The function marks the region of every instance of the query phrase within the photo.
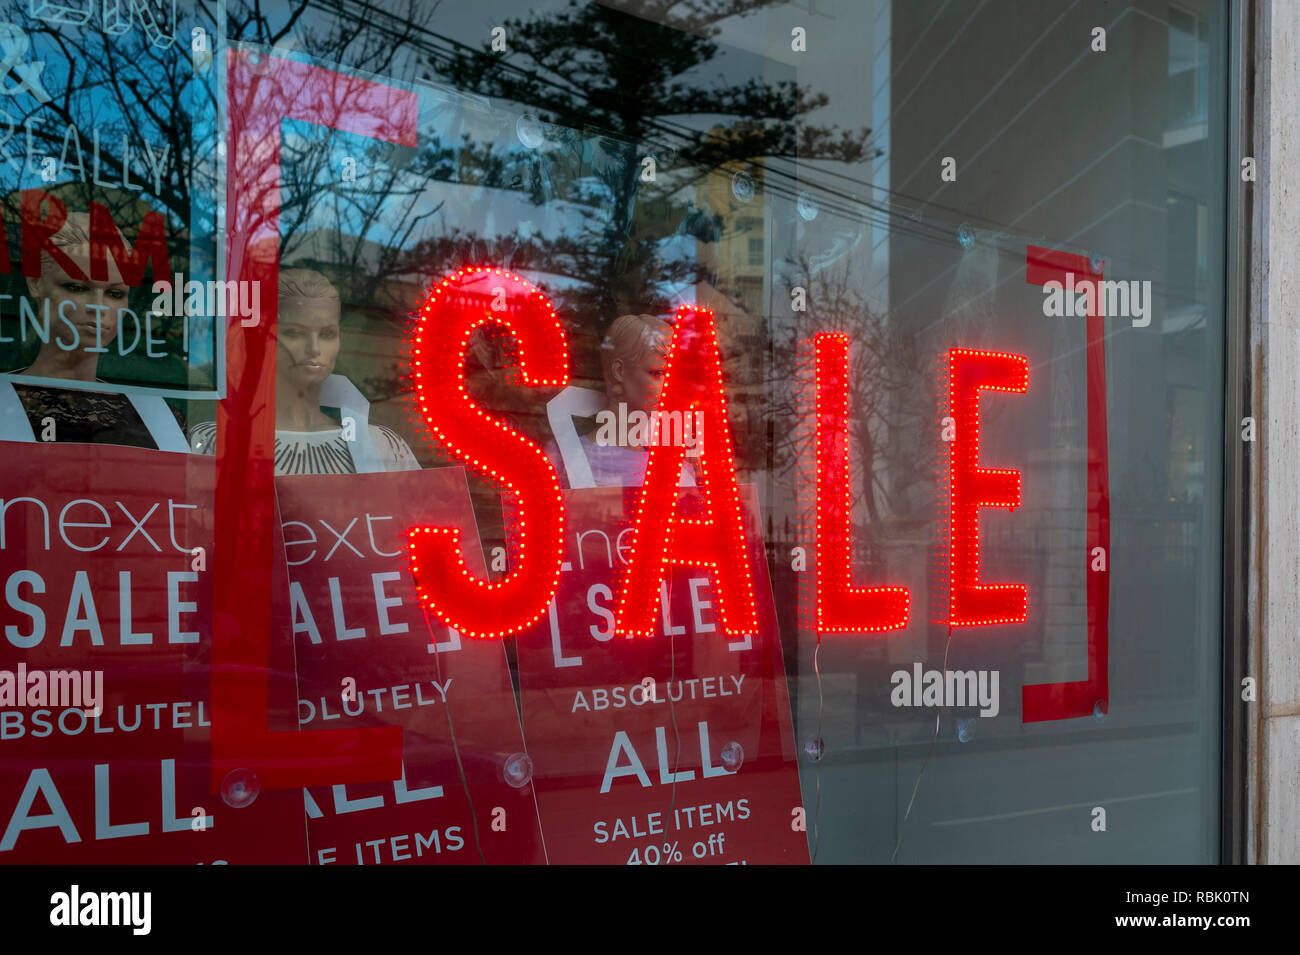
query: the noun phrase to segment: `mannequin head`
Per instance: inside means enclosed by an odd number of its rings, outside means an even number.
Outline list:
[[[339,329],[341,306],[339,293],[324,275],[312,269],[287,269],[279,273],[277,352],[277,379],[280,386],[299,391],[318,389],[334,371],[340,347]]]
[[[53,330],[52,340],[42,346],[42,353],[62,352],[73,343],[73,335],[61,318],[67,318],[76,328],[76,346],[65,354],[85,359],[78,366],[87,372],[76,376],[92,380],[99,352],[87,352],[87,348],[107,348],[117,337],[119,320],[118,309],[127,306],[129,291],[112,256],[107,256],[107,279],[99,282],[90,278],[90,261],[89,215],[82,213],[69,213],[63,226],[50,237],[50,242],[72,260],[85,278],[70,275],[50,254],[48,249],[42,248],[40,276],[27,279],[28,291],[36,301],[38,314],[43,312],[47,301]],[[66,303],[60,312],[60,303]]]
[[[621,403],[626,405],[628,414],[634,411],[647,412],[657,404],[672,328],[661,318],[647,314],[628,314],[619,317],[612,324],[602,343],[600,355],[605,382],[607,404],[612,411]]]

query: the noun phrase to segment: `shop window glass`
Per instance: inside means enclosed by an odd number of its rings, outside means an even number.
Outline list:
[[[654,6],[617,2],[452,4],[227,2],[223,21],[182,2],[175,22],[132,8],[112,30],[10,1],[3,28],[27,58],[0,98],[7,285],[0,309],[0,439],[11,445],[0,495],[0,569],[8,611],[0,667],[100,672],[103,707],[0,703],[0,861],[404,863],[1209,862],[1218,858],[1222,464],[1227,6],[901,2]]]

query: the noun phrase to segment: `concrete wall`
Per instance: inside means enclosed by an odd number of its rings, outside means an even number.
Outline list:
[[[1260,427],[1253,449],[1251,529],[1250,672],[1257,677],[1259,694],[1250,728],[1251,861],[1272,864],[1300,864],[1300,506],[1300,280],[1300,136],[1300,5],[1288,0],[1262,0],[1257,4],[1253,138],[1260,172],[1258,184],[1247,187],[1244,198],[1251,204],[1250,338],[1254,401],[1252,411]]]

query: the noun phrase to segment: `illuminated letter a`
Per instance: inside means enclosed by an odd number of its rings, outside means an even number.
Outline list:
[[[683,305],[678,311],[657,412],[664,415],[680,412],[683,421],[696,411],[702,412],[703,428],[697,439],[700,494],[686,504],[678,487],[686,450],[680,443],[652,445],[635,516],[631,551],[618,600],[614,630],[621,635],[653,635],[660,606],[661,584],[672,564],[710,567],[716,585],[722,632],[735,637],[756,633],[758,624],[750,557],[747,550],[729,430],[724,383],[712,311]]]

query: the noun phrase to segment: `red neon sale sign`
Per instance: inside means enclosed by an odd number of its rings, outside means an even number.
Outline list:
[[[1023,355],[952,348],[947,354],[948,415],[953,432],[948,440],[947,469],[947,605],[938,619],[952,628],[1024,623],[1027,618],[1028,589],[1023,583],[981,583],[979,510],[988,507],[1018,508],[1022,501],[1020,472],[1014,469],[989,469],[980,464],[980,392],[985,390],[1024,394],[1028,389],[1028,361]]]
[[[400,775],[401,733],[396,727],[278,733],[268,730],[265,676],[270,647],[273,492],[276,293],[279,251],[280,124],[289,118],[402,145],[417,145],[417,94],[291,60],[269,57],[254,70],[245,51],[230,51],[226,68],[230,124],[228,278],[258,283],[262,323],[249,329],[233,321],[227,332],[227,394],[219,407],[216,491],[214,666],[231,675],[213,681],[212,784],[236,768],[255,771],[265,789],[388,780]],[[562,326],[545,295],[520,277],[491,267],[460,270],[429,289],[417,332],[414,370],[420,407],[433,432],[458,460],[498,485],[507,508],[512,572],[492,582],[470,573],[454,529],[413,527],[407,543],[425,607],[468,637],[498,638],[522,632],[542,617],[556,591],[563,557],[564,507],[558,480],[540,447],[474,403],[464,390],[463,365],[468,338],[483,324],[502,324],[517,343],[519,372],[526,387],[559,387],[568,381],[568,347]],[[659,410],[701,415],[706,436],[698,461],[702,493],[684,505],[676,488],[685,449],[668,445],[653,448],[634,512],[633,543],[617,594],[615,631],[629,635],[649,633],[665,572],[677,563],[709,567],[718,579],[720,636],[739,637],[755,628],[754,583],[743,555],[739,501],[714,316],[705,308],[683,307],[677,315]],[[983,581],[979,552],[979,511],[1020,504],[1019,472],[980,463],[980,392],[1026,393],[1029,365],[1023,355],[955,349],[948,356],[947,397],[956,428],[947,461],[948,513],[946,623],[960,629],[1025,622],[1030,599],[1025,583]],[[816,600],[818,633],[886,632],[906,627],[911,614],[909,592],[901,586],[851,580],[847,484],[847,337],[831,335],[816,341]],[[1023,687],[1024,721],[1083,717],[1107,706],[1108,575],[1088,570],[1088,679]],[[1103,316],[1087,318],[1088,470],[1088,551],[1110,547]],[[1069,272],[1095,277],[1086,258],[1030,246],[1026,281],[1038,285]]]
[[[556,592],[563,558],[564,506],[557,477],[540,447],[478,407],[465,393],[462,368],[470,337],[479,326],[496,321],[515,336],[523,382],[534,387],[560,387],[568,381],[568,356],[563,331],[548,300],[529,283],[503,270],[477,267],[457,271],[432,287],[420,312],[414,350],[417,402],[432,432],[468,467],[494,481],[504,491],[510,520],[506,536],[516,567],[505,580],[494,584],[468,573],[455,530],[435,527],[413,527],[409,541],[412,568],[428,611],[469,637],[496,638],[525,631],[544,614]],[[619,590],[614,629],[619,635],[651,635],[654,631],[661,585],[671,565],[686,564],[710,568],[717,579],[721,633],[734,637],[752,633],[758,625],[753,583],[745,553],[740,501],[727,420],[725,389],[713,315],[710,310],[685,306],[677,312],[658,411],[700,415],[709,436],[696,461],[702,473],[699,506],[687,513],[679,501],[678,482],[687,449],[681,445],[661,444],[652,448],[635,514],[631,554]]]
[[[848,424],[849,337],[844,333],[829,333],[815,336],[815,461],[816,629],[819,634],[900,630],[908,626],[910,595],[904,587],[862,587],[851,584],[851,519],[850,510]]]
[[[680,443],[653,446],[634,518],[632,553],[619,592],[614,629],[618,635],[653,635],[661,585],[672,566],[685,564],[710,568],[716,580],[722,633],[736,638],[757,630],[755,587],[746,556],[742,512],[728,422],[725,387],[713,313],[707,309],[684,306],[677,313],[658,410],[669,413],[680,412],[685,420],[697,411],[703,414],[703,436],[697,462],[701,475],[698,514],[680,512],[678,482],[687,449]]]
[[[463,364],[471,333],[494,321],[515,335],[524,384],[552,388],[567,382],[567,343],[550,302],[528,282],[498,268],[462,269],[430,288],[417,330],[415,375],[420,406],[432,430],[462,462],[499,484],[513,519],[506,531],[516,567],[507,579],[494,584],[468,574],[453,530],[415,527],[410,536],[411,563],[429,611],[469,635],[490,638],[519,633],[540,619],[557,591],[565,515],[558,481],[539,447],[474,404],[464,392]],[[723,375],[713,314],[707,309],[683,306],[676,316],[658,411],[702,416],[708,438],[700,447],[701,494],[692,497],[694,511],[684,512],[677,484],[686,448],[667,444],[653,446],[633,513],[629,560],[616,592],[615,632],[629,637],[654,633],[661,584],[676,563],[709,567],[718,578],[720,633],[735,638],[753,630],[753,580],[746,570]],[[942,578],[935,619],[955,629],[1021,624],[1028,620],[1029,586],[1019,581],[986,582],[980,556],[980,511],[987,508],[1015,509],[1023,504],[1019,470],[986,466],[981,459],[981,404],[984,394],[1026,395],[1030,386],[1028,358],[1013,353],[954,348],[945,354],[942,382],[952,434],[945,436]],[[910,620],[910,594],[904,586],[855,584],[850,577],[848,335],[833,333],[814,336],[816,624],[818,634],[903,630]],[[1105,576],[1093,572],[1089,589],[1089,680],[1072,683],[1025,686],[1024,721],[1083,717],[1106,705]],[[1105,442],[1104,343],[1092,318],[1089,325],[1089,440],[1094,449]],[[1089,474],[1089,548],[1107,545],[1104,450]],[[1029,280],[1042,278],[1041,254],[1030,249]]]

